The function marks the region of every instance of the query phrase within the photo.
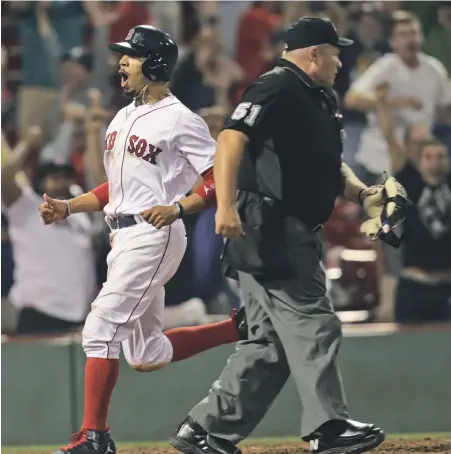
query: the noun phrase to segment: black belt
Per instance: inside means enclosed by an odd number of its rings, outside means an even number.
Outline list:
[[[106,222],[111,230],[115,230],[132,226],[144,222],[139,216],[131,215],[121,215],[119,216],[106,216]]]
[[[316,233],[323,229],[324,225],[322,224],[311,224],[304,221],[295,213],[291,210],[287,209],[287,208],[283,203],[278,200],[255,191],[254,189],[238,189],[237,192],[237,205],[239,209],[241,203],[240,197],[241,193],[245,193],[254,194],[261,197],[264,201],[270,201],[274,206],[278,206],[281,213],[282,213],[286,216],[290,216],[295,218],[302,223],[314,233]]]

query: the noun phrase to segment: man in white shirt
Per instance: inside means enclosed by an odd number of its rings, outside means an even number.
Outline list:
[[[448,114],[447,110],[451,105],[451,92],[448,82],[446,69],[438,60],[421,52],[423,39],[420,22],[416,16],[408,12],[398,11],[393,14],[393,24],[390,43],[394,53],[387,54],[375,62],[351,87],[345,98],[345,104],[348,108],[367,112],[367,126],[362,133],[359,149],[354,160],[362,166],[361,178],[368,184],[373,184],[383,170],[390,169],[390,164],[387,146],[376,120],[375,107],[375,88],[382,84],[388,84],[390,89],[390,103],[396,134],[400,140],[404,136],[406,128],[419,123],[430,125],[439,117],[443,118]]]
[[[26,139],[19,144],[10,157],[2,166],[2,201],[8,220],[8,227],[13,249],[15,266],[14,273],[14,283],[9,295],[11,302],[19,312],[17,332],[23,334],[66,332],[81,325],[86,317],[96,284],[95,260],[91,242],[92,223],[88,215],[68,219],[64,222],[47,227],[42,222],[39,211],[41,196],[38,192],[45,191],[57,198],[66,198],[71,195],[70,187],[74,182],[74,171],[72,167],[64,164],[46,163],[39,168],[37,182],[33,188],[23,174],[18,174],[31,149],[37,144],[40,134],[39,129],[32,129]],[[2,146],[2,153],[8,152]]]

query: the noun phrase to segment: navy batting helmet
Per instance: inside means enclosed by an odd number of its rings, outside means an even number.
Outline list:
[[[155,82],[165,82],[169,81],[178,58],[178,47],[169,34],[158,28],[147,25],[140,25],[131,29],[128,33],[124,42],[110,44],[109,47],[112,51],[128,55],[134,57],[142,57],[146,59],[142,65],[142,71],[144,76],[148,79]]]

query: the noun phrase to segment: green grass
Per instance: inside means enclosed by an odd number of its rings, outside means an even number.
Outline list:
[[[23,452],[31,453],[32,452],[40,452],[45,451],[49,453],[59,448],[59,446],[12,446],[14,447],[1,446],[2,454],[17,454]],[[296,437],[276,437],[274,438],[253,438],[246,440],[242,443],[243,445],[250,444],[264,444],[297,443],[301,441]],[[431,438],[451,438],[451,433],[412,433],[410,434],[389,434],[387,438],[390,439],[421,439],[430,437]],[[167,442],[130,442],[128,443],[118,443],[118,450],[123,449],[132,449],[137,447],[149,449],[169,446]]]

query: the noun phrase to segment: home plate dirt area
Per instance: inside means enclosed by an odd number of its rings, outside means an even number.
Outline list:
[[[436,439],[427,437],[422,439],[401,439],[387,440],[377,449],[370,451],[371,453],[384,454],[394,453],[399,454],[433,453],[446,454],[451,454],[451,433],[449,438],[438,438]],[[309,452],[305,445],[291,442],[290,443],[282,442],[280,444],[276,442],[266,443],[255,443],[249,442],[240,446],[244,454],[308,454]],[[169,447],[165,447],[151,448],[143,446],[141,447],[137,446],[129,449],[119,447],[118,453],[129,454],[175,454],[177,451]]]
[[[377,449],[371,451],[368,453],[381,454],[415,454],[426,453],[451,454],[451,432],[449,435],[433,437],[426,436],[415,438],[411,436],[408,438],[391,438],[387,440]],[[267,442],[256,440],[254,441],[250,440],[240,445],[243,454],[309,454],[308,446],[301,442],[272,439]],[[175,454],[178,452],[166,443],[117,443],[117,454]],[[3,454],[49,454],[58,448],[28,447],[2,447]]]

